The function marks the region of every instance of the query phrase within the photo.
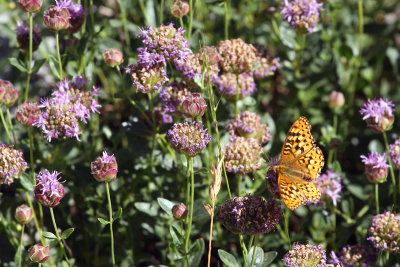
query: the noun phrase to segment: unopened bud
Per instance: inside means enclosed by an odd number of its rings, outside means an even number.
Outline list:
[[[345,103],[345,99],[343,93],[335,91],[332,91],[329,97],[329,107],[334,110],[341,108],[344,104]]]
[[[40,109],[37,103],[33,103],[29,101],[25,101],[20,105],[16,114],[16,118],[18,122],[27,127],[32,125],[38,118],[40,113]]]
[[[18,206],[15,212],[15,217],[18,222],[22,224],[26,224],[30,222],[31,221],[33,217],[33,213],[32,209],[28,206],[24,204],[19,206]]]
[[[186,207],[182,202],[181,204],[177,204],[173,206],[172,211],[172,212],[174,219],[179,220],[181,220],[187,217],[187,215],[188,211]]]
[[[35,13],[39,12],[43,3],[43,0],[18,0],[18,4],[21,8],[23,10],[26,12]]]
[[[177,18],[181,18],[186,15],[189,11],[189,4],[186,2],[179,0],[175,0],[172,6],[171,7],[170,11],[171,15],[172,15]]]
[[[108,49],[104,51],[102,56],[106,64],[111,67],[115,67],[118,66],[123,63],[123,56],[121,52],[117,49],[113,48],[114,49]]]
[[[51,5],[45,12],[43,18],[45,23],[50,30],[56,32],[62,30],[66,30],[69,28],[70,24],[69,22],[70,18],[70,14],[67,8],[59,6]]]
[[[31,261],[38,263],[42,263],[47,261],[50,255],[49,252],[49,246],[45,246],[45,247],[40,244],[36,244],[29,249],[29,257]]]
[[[102,157],[98,157],[95,161],[91,163],[91,168],[93,177],[99,182],[103,182],[105,181],[109,182],[114,180],[117,176],[118,169],[118,165],[114,155],[109,155],[104,151]]]
[[[207,106],[206,102],[201,96],[199,93],[192,93],[192,94],[185,98],[182,104],[183,109],[186,117],[190,118],[194,118],[198,116],[203,116],[204,113]]]

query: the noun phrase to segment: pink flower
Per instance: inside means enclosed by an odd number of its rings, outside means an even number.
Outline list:
[[[39,12],[43,3],[43,0],[18,0],[18,4],[21,8],[23,10],[26,12],[35,13]]]
[[[117,177],[118,167],[116,159],[114,155],[109,155],[104,151],[102,157],[98,157],[95,161],[91,163],[91,168],[93,177],[99,182],[103,182],[105,181],[109,182],[114,180]]]

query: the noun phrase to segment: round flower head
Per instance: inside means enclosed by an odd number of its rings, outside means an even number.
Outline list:
[[[332,201],[333,205],[337,207],[337,203],[340,199],[343,186],[341,185],[341,181],[342,179],[339,174],[330,170],[327,170],[326,174],[323,174],[316,178],[313,182],[314,184],[321,193],[321,197],[319,202],[323,203],[327,201]]]
[[[335,111],[339,109],[344,105],[345,101],[344,95],[342,92],[332,91],[329,97],[329,106],[332,110],[336,110]]]
[[[21,8],[23,10],[26,12],[35,13],[39,12],[43,3],[43,0],[18,0],[17,2],[18,4]]]
[[[27,165],[23,157],[23,153],[15,149],[11,145],[1,144],[0,147],[0,184],[4,183],[10,185],[13,181],[14,178],[19,178],[26,169]]]
[[[188,87],[184,82],[179,82],[175,81],[167,85],[160,91],[160,95],[159,95],[162,103],[169,112],[179,116],[183,116],[184,111],[182,105],[185,98],[191,94],[191,90]]]
[[[119,66],[119,65],[123,63],[123,56],[121,52],[117,49],[113,48],[114,49],[108,49],[104,51],[102,55],[103,57],[103,59],[108,66],[113,67]]]
[[[29,50],[29,25],[18,21],[17,24],[17,30],[16,28],[17,34],[17,41],[20,49],[27,51]],[[36,51],[40,44],[42,39],[40,30],[39,29],[38,25],[33,26],[32,37],[32,51]]]
[[[219,53],[218,49],[214,46],[204,46],[199,50],[198,57],[199,59],[201,64],[204,65],[209,65],[210,68],[213,65],[217,65],[221,59],[221,55]],[[218,71],[220,70],[218,69],[217,69]]]
[[[278,166],[280,163],[280,156],[278,156],[274,158],[271,158],[268,164],[268,169],[265,180],[266,180],[266,186],[270,191],[276,199],[281,199],[280,188],[279,190],[278,180],[278,176],[273,167],[276,166]]]
[[[224,73],[216,78],[215,83],[218,90],[221,94],[227,101],[234,102],[243,98],[250,95],[256,91],[256,85],[254,79],[252,75],[248,73],[244,73],[237,75],[233,73]]]
[[[271,138],[270,131],[267,125],[261,123],[260,116],[256,113],[248,111],[245,111],[240,114],[236,114],[234,119],[225,127],[229,133],[231,137],[239,136],[247,138],[253,138],[257,139],[261,143],[267,143]]]
[[[18,206],[15,212],[15,217],[18,222],[22,224],[26,224],[30,222],[31,221],[33,217],[33,213],[32,209],[28,206],[24,204],[19,206]]]
[[[259,79],[267,77],[272,75],[278,70],[280,66],[279,62],[280,60],[279,58],[275,58],[270,54],[269,50],[262,45],[258,44],[253,44],[253,45],[256,49],[256,55],[255,68],[253,71],[253,75],[255,79]]]
[[[381,99],[368,100],[368,102],[364,104],[364,108],[361,108],[360,111],[361,115],[363,115],[363,120],[365,120],[368,126],[377,132],[382,132],[387,131],[391,129],[394,121],[394,105],[391,101],[380,98]]]
[[[37,201],[43,205],[52,208],[58,205],[60,201],[64,196],[65,192],[63,186],[59,181],[58,176],[62,173],[55,171],[51,173],[45,169],[44,171],[40,171],[36,178],[37,183],[34,190],[34,194]]]
[[[91,163],[91,169],[93,177],[99,182],[103,182],[105,181],[109,182],[114,180],[117,177],[118,167],[116,159],[114,155],[109,155],[104,151],[102,157],[98,157],[95,161]]]
[[[265,200],[258,196],[254,197],[249,195],[242,197],[237,196],[231,199],[227,199],[224,204],[218,207],[216,217],[230,232],[237,234],[244,234],[251,235],[263,233],[267,233],[275,229],[276,224],[278,224],[282,214],[282,212],[277,203],[271,199]]]
[[[18,98],[19,94],[19,92],[10,81],[4,81],[0,79],[0,106],[4,106],[9,107],[13,106]]]
[[[50,30],[56,32],[62,30],[67,30],[69,27],[70,13],[67,8],[62,5],[58,3],[56,4],[58,5],[53,5],[48,8],[45,12],[43,18],[46,25]]]
[[[182,104],[184,113],[187,118],[194,118],[199,116],[203,116],[207,106],[206,102],[201,96],[199,93],[192,93],[184,99]]]
[[[326,267],[326,251],[322,247],[322,245],[315,246],[310,244],[305,245],[297,243],[295,243],[291,250],[286,253],[283,260],[286,265],[290,267],[302,267],[306,266],[311,267]]]
[[[153,128],[153,123],[156,128],[166,124],[174,122],[172,116],[168,113],[168,109],[159,107],[154,107],[154,109],[150,111],[151,110],[146,110],[145,113],[147,117],[141,116],[139,117],[139,121],[143,123],[147,128],[148,129],[150,134],[152,134],[154,129]],[[152,122],[153,118],[153,112],[155,121],[154,123]]]
[[[218,50],[221,57],[219,63],[221,67],[225,72],[229,72],[237,74],[240,74],[244,72],[251,72],[253,65],[256,61],[256,49],[253,45],[245,43],[242,39],[233,39],[229,40],[221,41],[218,46]]]
[[[358,243],[354,245],[347,245],[342,248],[343,249],[336,254],[332,251],[330,254],[331,260],[328,262],[337,266],[344,266],[348,267],[355,266],[365,267],[369,266],[373,266],[376,261],[377,257],[375,250],[370,246]]]
[[[261,168],[262,160],[260,155],[263,151],[260,143],[256,139],[252,138],[237,137],[230,139],[229,143],[227,143],[223,151],[224,158],[226,170],[227,172],[245,174],[254,172]]]
[[[42,244],[36,244],[30,248],[28,252],[29,256],[29,259],[33,262],[39,263],[43,263],[47,261],[50,256],[49,251],[49,246],[42,246]]]
[[[391,159],[394,165],[398,168],[400,168],[400,138],[398,138],[395,142],[394,144],[389,145],[389,151]]]
[[[368,157],[364,155],[361,155],[362,162],[365,164],[365,173],[369,181],[373,183],[381,183],[385,182],[388,174],[388,168],[391,166],[387,164],[386,153],[382,155],[379,154],[375,152],[373,152],[368,154]]]
[[[18,122],[19,122],[26,127],[28,127],[32,125],[38,118],[40,113],[40,109],[38,104],[33,102],[27,101],[25,101],[19,106],[16,114],[16,118]]]
[[[137,93],[139,91],[146,94],[155,92],[159,90],[164,83],[168,81],[167,74],[164,67],[161,65],[153,65],[150,69],[140,63],[135,65],[131,65],[126,69],[126,73],[130,75],[132,81]]]
[[[366,239],[373,243],[374,247],[380,251],[385,251],[396,254],[400,254],[400,215],[396,214],[387,211],[382,214],[379,214],[373,217],[372,221],[371,226],[367,232],[371,235]]]
[[[174,0],[174,2],[170,9],[170,11],[171,15],[177,18],[181,18],[186,15],[189,11],[189,4],[186,2],[179,0]]]
[[[186,218],[187,216],[188,210],[185,205],[186,204],[180,203],[182,204],[177,204],[172,207],[172,213],[175,220],[181,220]]]
[[[289,23],[291,27],[302,33],[306,33],[307,32],[311,33],[317,23],[319,19],[319,14],[322,4],[315,0],[285,0],[281,9],[281,13],[283,16],[283,20],[285,20]]]
[[[211,136],[208,134],[207,129],[203,129],[200,121],[196,121],[192,122],[187,122],[176,124],[167,132],[167,136],[173,148],[179,153],[184,154],[190,157],[194,157],[202,151],[207,145],[211,139]]]
[[[76,32],[80,29],[84,22],[85,18],[85,14],[84,7],[81,5],[70,0],[59,0],[61,1],[56,1],[58,6],[61,7],[68,9],[70,16],[69,23],[68,32],[72,34]]]

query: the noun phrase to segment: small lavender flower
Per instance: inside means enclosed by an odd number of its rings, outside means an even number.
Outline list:
[[[216,78],[215,83],[218,90],[224,98],[231,102],[234,102],[252,94],[257,90],[255,82],[253,76],[249,73],[243,73],[237,76],[236,74],[232,73],[224,73]]]
[[[147,67],[141,64],[137,64],[135,65],[131,65],[126,69],[126,73],[130,75],[134,86],[135,86],[137,92],[139,91],[146,94],[155,92],[159,90],[164,83],[168,81],[167,74],[165,70],[164,66],[155,64],[153,64],[151,68],[147,68]]]
[[[262,160],[260,155],[263,151],[260,143],[256,139],[252,138],[247,139],[243,137],[237,137],[231,140],[226,145],[223,151],[224,158],[226,170],[227,172],[245,174],[253,172],[261,168]]]
[[[313,182],[314,184],[321,193],[321,198],[319,202],[332,201],[333,205],[337,207],[337,202],[340,201],[341,194],[343,186],[341,185],[341,181],[342,179],[339,174],[330,170],[327,170],[326,174],[323,174],[316,178]]]
[[[281,13],[283,16],[283,20],[285,20],[289,23],[291,27],[302,33],[307,32],[311,33],[317,23],[319,19],[319,14],[322,4],[317,2],[316,0],[285,0],[281,9]]]
[[[377,258],[376,251],[372,248],[373,247],[358,243],[354,245],[347,245],[343,247],[341,251],[339,251],[336,255],[332,250],[330,254],[331,260],[328,262],[337,266],[354,267],[352,266],[366,267],[373,266]]]
[[[389,145],[389,150],[390,156],[394,165],[398,168],[400,168],[400,138],[398,138],[395,142],[394,144]]]
[[[256,113],[248,111],[243,111],[242,114],[236,114],[234,119],[228,124],[227,123],[226,129],[229,133],[231,137],[239,136],[247,138],[253,138],[257,139],[261,143],[267,143],[271,138],[270,131],[267,125],[261,123],[260,116]]]
[[[188,86],[183,82],[179,82],[175,81],[165,86],[160,92],[160,97],[161,101],[164,106],[169,112],[179,116],[183,116],[183,111],[184,113],[183,107],[182,105],[185,98],[191,94],[192,90],[188,88]]]
[[[280,188],[279,190],[278,180],[278,176],[275,170],[274,171],[274,166],[278,166],[280,163],[280,155],[274,158],[271,158],[269,162],[268,163],[268,169],[265,180],[266,180],[266,185],[275,198],[280,199],[281,199]]]
[[[26,127],[28,127],[32,125],[38,118],[40,113],[40,109],[38,104],[33,102],[27,101],[25,101],[19,106],[16,114],[16,118],[18,122],[19,122]]]
[[[253,66],[256,61],[256,49],[253,45],[245,43],[242,39],[233,39],[231,40],[225,40],[220,42],[218,46],[218,50],[221,57],[219,63],[222,69],[226,72],[234,73],[239,74],[246,72],[251,72]]]
[[[243,197],[238,196],[231,199],[227,199],[224,204],[218,207],[216,217],[227,229],[233,233],[237,234],[241,233],[242,234],[252,235],[262,233],[267,233],[275,229],[276,224],[278,224],[281,218],[282,212],[277,203],[271,199],[265,200],[258,196],[254,196],[247,195]]]
[[[18,98],[19,94],[19,92],[14,86],[11,82],[2,80],[0,78],[0,106],[4,106],[9,107],[13,106]]]
[[[256,66],[253,71],[253,75],[255,79],[259,79],[267,77],[273,75],[280,67],[280,63],[279,65],[280,60],[279,58],[275,58],[270,54],[269,50],[262,45],[258,44],[253,44],[253,45],[256,49],[256,55],[255,66]]]
[[[394,121],[394,105],[392,101],[381,99],[368,100],[368,102],[364,104],[364,108],[361,108],[360,111],[361,115],[363,115],[363,121],[364,119],[369,127],[378,132],[382,132],[387,131],[391,129]]]
[[[107,181],[108,182],[113,181],[117,176],[118,169],[118,165],[116,159],[114,155],[108,155],[107,152],[103,151],[103,155],[102,157],[98,157],[94,162],[91,162],[91,168],[92,174],[96,181],[101,182]]]
[[[361,155],[362,162],[365,164],[365,173],[369,181],[373,183],[381,183],[385,182],[388,174],[388,168],[391,166],[387,164],[386,153],[382,155],[379,154],[375,152],[373,152],[368,154],[368,157],[364,155]]]
[[[173,148],[179,153],[185,154],[186,156],[193,157],[200,153],[207,145],[211,139],[211,136],[208,134],[207,129],[203,129],[200,121],[196,121],[192,122],[187,122],[176,124],[167,132],[167,136]]]
[[[68,10],[70,15],[68,31],[72,34],[76,32],[80,29],[84,22],[85,18],[85,11],[83,6],[70,0],[61,0],[59,1],[55,1],[57,2],[57,6],[65,8],[69,9]]]
[[[322,267],[326,266],[326,251],[322,247],[322,245],[315,246],[310,244],[305,245],[297,243],[295,243],[291,250],[286,253],[283,260],[286,266],[293,267],[301,267],[305,266],[310,267]]]
[[[11,145],[1,144],[0,147],[0,184],[4,183],[8,185],[12,183],[14,178],[19,178],[26,169],[27,168],[27,164],[23,157],[23,153],[15,149]]]
[[[26,24],[22,22],[18,21],[17,24],[17,30],[16,28],[17,36],[17,41],[20,49],[27,51],[29,50],[29,24]],[[38,25],[33,26],[32,37],[32,51],[36,51],[40,44],[42,40],[41,33]]]
[[[400,215],[387,211],[386,210],[383,214],[379,214],[373,217],[372,221],[371,226],[367,232],[371,235],[366,239],[372,242],[375,248],[381,251],[385,251],[396,254],[400,254]]]
[[[65,193],[63,185],[59,181],[58,177],[61,173],[54,170],[51,174],[46,168],[44,171],[40,171],[36,176],[37,183],[34,190],[34,194],[37,201],[43,205],[52,208],[58,205],[60,201],[64,196]]]

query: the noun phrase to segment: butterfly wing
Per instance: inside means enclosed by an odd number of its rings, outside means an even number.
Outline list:
[[[324,157],[322,152],[320,148],[315,146],[309,151],[295,159],[295,161],[293,164],[296,169],[301,169],[302,177],[298,177],[300,178],[304,181],[306,182],[310,182],[314,180],[320,173],[324,165]]]

